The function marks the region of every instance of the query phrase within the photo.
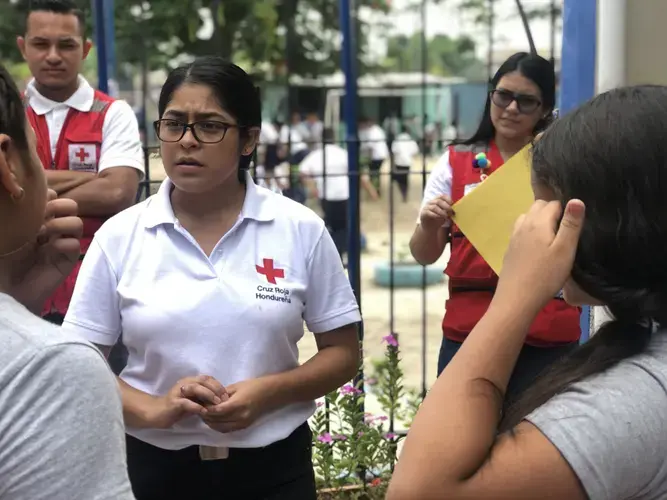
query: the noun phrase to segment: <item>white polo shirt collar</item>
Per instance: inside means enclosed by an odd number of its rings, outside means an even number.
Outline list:
[[[252,177],[249,172],[246,172],[246,194],[244,202],[239,218],[240,220],[249,219],[264,222],[275,220],[275,208],[271,196],[271,192],[266,190],[260,189],[254,182]],[[146,207],[144,224],[147,229],[151,229],[163,224],[168,224],[175,225],[177,221],[171,203],[170,195],[173,187],[173,184],[168,177],[161,185],[158,191],[152,200],[149,206]]]
[[[57,108],[64,106],[75,109],[82,112],[89,112],[93,105],[95,95],[94,90],[87,81],[87,80],[80,75],[78,76],[79,86],[76,92],[68,99],[62,103],[50,100],[39,93],[35,86],[35,81],[34,79],[29,82],[26,89],[26,93],[29,99],[30,105],[37,115],[45,115]]]

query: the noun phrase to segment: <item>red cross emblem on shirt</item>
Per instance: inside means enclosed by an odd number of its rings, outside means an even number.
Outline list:
[[[263,266],[256,265],[256,270],[259,274],[264,275],[269,283],[273,284],[277,284],[276,278],[284,278],[284,270],[274,268],[274,263],[273,259],[269,259],[263,258]]]
[[[82,163],[91,155],[85,151],[84,147],[80,148],[78,152],[75,153],[75,155],[80,161]]]

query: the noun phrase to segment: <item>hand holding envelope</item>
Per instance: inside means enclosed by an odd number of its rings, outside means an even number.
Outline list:
[[[454,214],[453,220],[479,253],[496,273],[500,274],[504,256],[508,247],[514,225],[519,216],[528,212],[534,201],[534,197],[531,185],[531,174],[530,145],[528,145],[487,178],[473,190],[453,205]]]

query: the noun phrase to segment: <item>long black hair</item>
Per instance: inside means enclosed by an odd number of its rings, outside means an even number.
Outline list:
[[[571,275],[573,279],[585,292],[606,304],[614,319],[603,325],[591,339],[562,361],[552,366],[505,414],[501,423],[501,430],[509,430],[535,409],[576,382],[608,369],[625,359],[646,351],[656,325],[667,326],[667,269],[663,252],[667,245],[667,142],[664,137],[667,126],[667,86],[638,86],[613,90],[595,98],[577,110],[556,121],[533,147],[532,162],[534,181],[551,188],[562,203],[575,198],[583,200],[586,206],[586,217]]]
[[[490,82],[489,90],[494,90],[503,76],[516,71],[526,78],[530,80],[540,89],[542,96],[542,104],[544,112],[548,114],[547,118],[540,119],[535,128],[534,135],[544,130],[551,120],[551,114],[555,105],[555,75],[552,63],[537,55],[524,52],[519,52],[509,57],[499,68]],[[453,144],[488,144],[494,137],[496,131],[491,119],[491,101],[489,92],[487,96],[481,121],[476,132],[469,139],[455,140]]]
[[[181,66],[171,71],[162,87],[158,103],[158,115],[162,117],[175,91],[185,84],[193,84],[204,85],[210,88],[216,97],[219,105],[236,119],[240,134],[241,141],[246,141],[249,136],[249,128],[261,128],[261,102],[259,90],[254,84],[250,76],[238,66],[220,57],[214,56],[205,56],[196,59],[192,62]],[[245,172],[250,166],[252,155],[241,155],[239,159],[239,168],[238,177],[240,182],[245,182]]]

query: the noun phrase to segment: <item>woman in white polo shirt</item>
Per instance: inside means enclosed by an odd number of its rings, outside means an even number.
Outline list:
[[[257,89],[243,70],[221,59],[208,56],[171,72],[163,87],[158,104],[160,118],[155,125],[168,178],[153,197],[111,218],[98,232],[83,264],[65,325],[107,351],[121,334],[129,352],[128,365],[119,376],[126,423],[129,473],[137,500],[173,498],[267,500],[316,498],[311,458],[311,435],[306,422],[314,410],[314,400],[339,387],[355,374],[358,362],[357,323],[362,319],[335,247],[321,219],[306,207],[255,185],[246,170],[257,143],[261,121],[261,104]],[[304,333],[303,321],[316,336],[319,352],[305,364],[299,366],[297,343]]]

